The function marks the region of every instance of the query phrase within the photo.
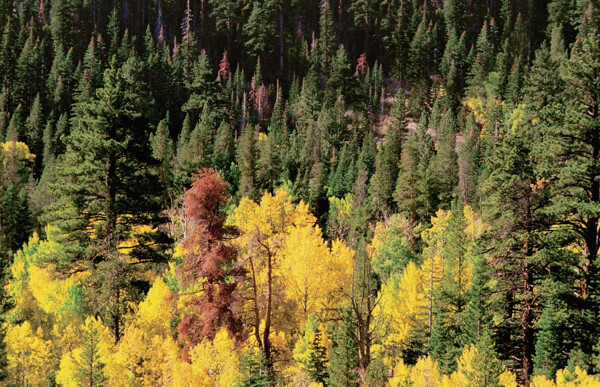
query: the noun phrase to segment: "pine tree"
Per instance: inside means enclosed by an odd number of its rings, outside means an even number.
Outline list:
[[[244,130],[237,146],[237,163],[241,172],[239,192],[240,197],[247,197],[254,198],[256,194],[256,175],[258,146],[257,141],[258,134],[257,130],[249,124]]]
[[[455,149],[456,147],[456,140],[457,126],[453,112],[449,109],[445,114],[441,124],[441,128],[438,132],[438,150],[432,166],[434,168],[436,177],[434,185],[437,195],[437,203],[446,208],[451,201],[458,182],[458,174],[457,157]]]
[[[210,0],[211,8],[212,8],[211,17],[215,18],[215,25],[218,32],[225,32],[226,36],[226,47],[228,53],[233,53],[231,43],[238,23],[242,20],[241,15],[240,2],[232,0],[220,1],[222,0]]]
[[[329,0],[323,0],[320,5],[319,32],[319,51],[322,56],[321,69],[322,67],[324,75],[329,74],[330,63],[334,55],[336,39],[336,32],[334,26],[334,22],[332,14],[332,7]]]
[[[470,273],[471,265],[466,256],[465,247],[467,243],[467,238],[464,232],[466,225],[464,221],[462,205],[455,200],[452,205],[451,213],[445,233],[442,252],[444,271],[439,287],[436,292],[436,322],[433,326],[430,343],[432,357],[438,361],[442,372],[449,373],[456,369],[456,360],[460,355],[462,351],[465,322],[465,311],[468,299],[468,290],[471,282]]]
[[[42,108],[39,94],[37,94],[30,112],[25,124],[27,130],[26,137],[28,141],[27,142],[30,146],[31,152],[37,155],[42,155],[43,151],[43,134],[44,128],[42,120]],[[34,169],[34,174],[37,175],[41,170],[42,157],[38,157],[36,161],[36,165]]]
[[[240,319],[235,313],[233,307],[236,301],[235,292],[237,285],[236,278],[242,274],[243,269],[232,265],[237,256],[237,248],[228,241],[238,231],[234,228],[226,225],[222,212],[229,198],[228,185],[213,168],[205,168],[192,178],[192,187],[185,193],[183,202],[187,217],[193,226],[183,239],[182,246],[188,251],[178,269],[181,277],[183,289],[194,289],[198,281],[202,281],[203,294],[192,296],[186,303],[193,313],[185,315],[178,326],[179,341],[190,349],[204,338],[213,341],[219,327],[223,326],[233,336],[239,339],[243,327]]]
[[[217,131],[215,141],[215,149],[213,155],[213,159],[212,163],[218,171],[226,171],[235,159],[234,129],[228,122],[222,121]]]
[[[92,318],[88,318],[82,330],[81,340],[83,345],[81,353],[76,360],[78,371],[76,376],[78,381],[81,385],[92,386],[102,386],[108,381],[104,374],[104,369],[105,365],[101,359],[101,340],[99,327],[103,327],[99,321]]]
[[[362,49],[365,53],[369,51],[369,45],[371,24],[378,16],[378,10],[374,1],[372,0],[352,0],[349,10],[353,12],[355,26],[363,28],[364,45]]]
[[[191,74],[191,81],[186,84],[186,87],[190,93],[189,99],[181,109],[186,112],[197,112],[201,110],[206,106],[217,111],[223,102],[221,99],[221,85],[217,81],[205,51],[204,50],[194,63]]]
[[[135,270],[165,260],[163,250],[168,247],[169,239],[161,232],[140,233],[140,225],[160,225],[165,220],[160,216],[162,187],[152,169],[158,163],[148,148],[150,132],[145,119],[135,109],[135,100],[124,92],[126,82],[120,69],[115,69],[113,60],[113,67],[105,72],[103,88],[99,90],[95,99],[83,109],[83,115],[75,119],[75,127],[66,140],[67,151],[62,159],[57,182],[53,186],[58,201],[49,208],[46,220],[58,227],[64,237],[62,241],[68,248],[68,253],[55,259],[56,269],[61,272],[70,273],[91,268],[88,285],[97,287],[92,302],[97,313],[101,313],[110,324],[116,341],[121,337],[125,302],[136,294]],[[121,242],[133,237],[137,238],[138,246],[124,252],[120,247]]]
[[[506,136],[490,161],[492,173],[486,181],[483,192],[487,199],[484,204],[484,214],[487,220],[492,222],[491,240],[493,252],[491,263],[493,276],[499,278],[495,288],[502,291],[494,299],[492,309],[499,312],[498,323],[495,328],[497,349],[503,359],[513,358],[511,368],[517,370],[521,382],[527,384],[532,374],[535,349],[535,322],[540,314],[540,301],[535,290],[549,270],[549,263],[561,256],[566,257],[565,252],[555,251],[557,241],[549,230],[554,221],[547,210],[550,204],[550,194],[547,180],[541,178],[534,172],[531,146],[534,142],[536,133],[525,127],[517,127]]]
[[[29,204],[28,191],[20,183],[21,187],[14,184],[9,185],[4,191],[2,197],[2,203],[0,208],[2,217],[0,224],[0,240],[2,245],[12,254],[22,247],[24,243],[28,240],[33,228]]]
[[[407,130],[404,121],[404,100],[403,96],[398,96],[392,108],[390,124],[389,123],[384,142],[377,153],[375,173],[372,178],[371,183],[371,194],[374,206],[376,211],[385,217],[394,212],[395,208],[394,197],[394,192],[399,173],[400,157],[402,149],[402,143]]]
[[[542,107],[539,117],[544,141],[540,143],[538,154],[541,160],[539,174],[552,180],[552,213],[556,215],[576,233],[576,245],[580,246],[582,253],[576,270],[582,274],[579,291],[584,316],[581,335],[594,335],[598,328],[597,319],[600,302],[597,293],[599,280],[597,261],[599,240],[598,227],[600,220],[600,186],[597,182],[600,171],[600,139],[597,134],[600,99],[598,76],[600,72],[600,44],[597,38],[600,28],[598,21],[599,9],[589,1],[581,23],[576,42],[572,45],[569,60],[563,63],[560,80],[548,75],[559,65],[549,57],[547,50],[541,53],[531,72],[532,87],[526,98],[534,103],[533,108]],[[593,352],[590,339],[582,339],[583,351],[587,353]]]
[[[72,14],[74,10],[74,7],[71,0],[59,0],[52,2],[50,13],[50,27],[55,48],[61,45],[64,47],[71,47],[74,28],[74,22]]]
[[[341,45],[340,47],[331,58],[324,98],[325,103],[331,106],[339,99],[340,95],[350,104],[358,103],[357,93],[358,83],[356,77],[352,76],[351,64],[348,58],[346,50]]]
[[[241,375],[240,386],[245,387],[254,387],[271,386],[275,384],[271,379],[267,367],[267,362],[264,353],[259,350],[254,350],[250,349],[243,354],[240,361],[240,371]]]
[[[315,333],[314,338],[309,347],[310,351],[307,367],[308,373],[315,382],[325,384],[326,380],[328,380],[327,363],[327,351],[322,342],[322,335],[319,328]]]
[[[275,11],[273,1],[266,1],[262,3],[254,2],[252,8],[251,12],[243,27],[244,46],[249,56],[254,58],[261,56],[264,58],[270,55],[273,51],[272,45],[269,43],[273,41],[276,34],[276,28],[274,23],[275,19]]]
[[[326,385],[337,387],[353,387],[359,385],[359,380],[358,371],[359,361],[357,348],[358,344],[356,336],[356,324],[351,309],[345,308],[342,312],[340,323],[335,326],[333,333],[333,346],[331,352],[331,357],[328,370],[329,378]]]
[[[162,120],[159,123],[155,133],[150,136],[150,142],[152,149],[152,154],[155,159],[160,161],[161,165],[158,169],[158,173],[161,184],[165,187],[171,187],[173,182],[174,145],[170,134],[169,125],[170,123],[169,114],[167,111],[167,116]]]

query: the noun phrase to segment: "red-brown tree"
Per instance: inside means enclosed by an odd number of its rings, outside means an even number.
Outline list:
[[[225,327],[233,337],[239,338],[242,330],[241,320],[236,314],[236,298],[234,294],[239,277],[243,275],[243,270],[234,265],[238,250],[228,241],[238,232],[234,227],[226,226],[222,212],[229,199],[228,185],[213,168],[205,168],[193,177],[192,187],[185,193],[183,202],[188,223],[188,230],[181,244],[187,252],[179,270],[183,291],[190,290],[192,294],[201,282],[199,293],[192,296],[187,304],[195,312],[184,317],[178,327],[180,342],[186,346],[192,347],[205,337],[213,341],[218,327]]]

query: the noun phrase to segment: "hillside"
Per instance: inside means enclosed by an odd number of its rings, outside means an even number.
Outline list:
[[[4,0],[0,2],[0,285],[0,385],[15,386],[514,386],[600,386],[600,3],[596,0],[318,0],[202,0],[172,1]]]

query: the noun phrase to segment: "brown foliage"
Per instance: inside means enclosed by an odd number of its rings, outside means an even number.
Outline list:
[[[194,175],[191,188],[185,193],[184,200],[185,213],[190,225],[189,229],[181,244],[188,251],[179,270],[184,290],[202,280],[202,293],[191,298],[188,303],[195,313],[184,317],[178,327],[181,342],[189,346],[195,345],[204,337],[213,340],[218,327],[225,326],[233,336],[239,337],[242,329],[241,321],[236,314],[236,298],[234,294],[237,284],[236,278],[243,275],[243,271],[233,265],[237,256],[237,249],[227,241],[237,233],[236,228],[225,226],[222,208],[229,201],[228,184],[211,168],[207,168]]]
[[[217,80],[221,82],[225,82],[231,77],[231,73],[230,66],[228,59],[227,51],[224,51],[222,60],[220,61]]]
[[[364,54],[363,52],[357,60],[357,64],[356,68],[355,75],[362,79],[366,76],[369,70],[369,66],[365,52]]]

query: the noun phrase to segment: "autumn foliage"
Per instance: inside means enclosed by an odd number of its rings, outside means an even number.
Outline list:
[[[203,337],[214,339],[218,326],[225,326],[233,336],[238,336],[241,331],[241,322],[235,313],[235,299],[234,294],[237,284],[235,277],[243,274],[243,270],[231,266],[237,255],[237,249],[227,241],[236,234],[236,228],[226,225],[221,211],[229,198],[228,185],[213,168],[204,169],[194,176],[191,188],[185,193],[184,200],[185,215],[189,223],[187,232],[182,242],[182,246],[187,252],[179,271],[183,288],[198,293],[189,299],[188,305],[195,312],[185,316],[179,325],[180,341],[192,346],[200,342]],[[197,286],[202,279],[201,286]]]

